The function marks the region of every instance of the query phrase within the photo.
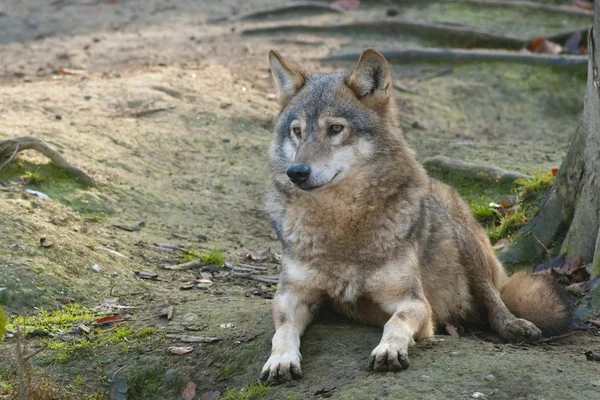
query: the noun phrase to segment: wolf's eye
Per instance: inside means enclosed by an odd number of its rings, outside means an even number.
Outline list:
[[[344,127],[341,125],[332,125],[330,128],[330,130],[331,134],[335,135],[340,133],[343,131]]]
[[[300,127],[293,127],[292,130],[294,134],[297,138],[300,138],[301,136],[301,131]]]

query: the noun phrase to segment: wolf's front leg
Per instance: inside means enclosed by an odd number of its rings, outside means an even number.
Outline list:
[[[301,377],[300,337],[310,322],[311,318],[310,308],[311,300],[291,287],[282,286],[278,291],[273,304],[273,312],[276,330],[275,334],[272,340],[272,351],[270,357],[262,369],[261,378],[275,384],[286,382]]]
[[[408,368],[409,364],[408,352],[408,348],[414,341],[414,337],[419,338],[433,335],[433,330],[431,318],[431,308],[424,297],[421,299],[406,299],[402,301],[395,307],[396,311],[385,325],[383,335],[379,345],[372,351],[369,363],[369,368],[378,371],[397,371]]]

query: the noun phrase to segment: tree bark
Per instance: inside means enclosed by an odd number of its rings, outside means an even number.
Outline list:
[[[592,263],[595,277],[600,274],[600,81],[600,2],[596,0],[594,10],[594,25],[588,36],[588,74],[587,87],[581,124],[577,130],[557,176],[555,184],[550,191],[546,200],[536,215],[525,228],[521,230],[509,248],[499,257],[510,270],[526,266],[531,267],[532,263],[541,258],[550,249],[560,247],[560,253],[582,257],[585,263]]]

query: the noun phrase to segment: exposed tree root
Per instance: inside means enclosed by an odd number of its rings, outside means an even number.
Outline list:
[[[288,33],[326,33],[337,34],[344,33],[355,34],[359,33],[378,34],[406,34],[431,39],[437,42],[443,41],[449,45],[453,44],[462,47],[520,49],[530,41],[517,38],[500,36],[481,31],[452,26],[401,21],[389,19],[382,20],[329,25],[291,24],[281,24],[264,27],[253,28],[244,30],[241,34],[250,35]]]
[[[510,0],[511,1],[503,0],[459,0],[458,2],[470,5],[504,7],[519,8],[526,8],[550,12],[560,13],[568,15],[588,16],[592,17],[594,12],[573,6],[565,5],[553,5],[535,2]]]
[[[238,17],[230,18],[226,17],[209,20],[212,23],[218,23],[240,21],[257,21],[272,18],[290,16],[295,13],[300,14],[297,16],[304,16],[307,14],[314,14],[340,13],[342,12],[338,9],[325,2],[309,1],[297,1],[284,6],[269,8],[243,15]]]
[[[62,155],[48,146],[45,142],[38,138],[34,137],[19,137],[0,141],[0,171],[9,164],[20,151],[27,150],[35,150],[41,153],[47,157],[58,166],[63,169],[77,180],[89,186],[95,186],[94,181],[83,171],[67,162]]]
[[[424,160],[423,164],[429,172],[439,172],[459,175],[473,180],[496,181],[511,183],[519,179],[529,178],[528,176],[517,172],[509,171],[499,168],[475,165],[459,160],[440,155]]]
[[[559,55],[531,54],[505,51],[473,50],[431,49],[417,49],[395,50],[382,51],[383,55],[392,63],[431,62],[463,63],[468,62],[487,62],[494,61],[519,63],[537,65],[544,65],[566,67],[581,67],[587,63],[587,58],[583,56]],[[355,52],[329,56],[319,60],[323,61],[357,61],[361,53]]]

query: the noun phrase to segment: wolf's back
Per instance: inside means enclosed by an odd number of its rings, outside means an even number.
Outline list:
[[[501,298],[509,310],[516,316],[533,322],[542,332],[546,336],[558,335],[566,332],[569,328],[571,314],[567,296],[563,289],[555,284],[551,276],[547,275],[533,275],[528,272],[521,271],[514,274],[501,289]]]

